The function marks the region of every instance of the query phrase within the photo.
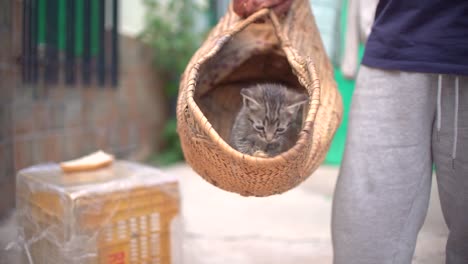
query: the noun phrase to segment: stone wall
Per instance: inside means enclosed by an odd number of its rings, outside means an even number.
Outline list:
[[[99,149],[114,153],[117,157],[135,160],[143,160],[152,152],[158,149],[160,145],[159,134],[165,123],[167,105],[164,99],[161,83],[152,64],[152,51],[133,38],[120,36],[120,70],[119,87],[85,87],[79,84],[72,87],[60,86],[49,86],[40,82],[36,85],[24,85],[21,80],[21,68],[20,64],[21,42],[22,0],[9,0],[0,2],[0,216],[0,220],[14,205],[15,173],[19,170],[34,164],[72,159]]]

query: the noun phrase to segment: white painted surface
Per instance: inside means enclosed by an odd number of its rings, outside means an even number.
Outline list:
[[[143,30],[144,24],[145,9],[144,7],[143,0],[120,0],[120,18],[121,16],[120,25],[120,33],[127,36],[135,37]]]
[[[120,23],[119,25],[120,33],[127,36],[134,37],[138,36],[144,28],[145,24],[145,15],[146,9],[143,0],[120,0],[120,8],[119,12],[120,18]],[[195,30],[199,31],[203,31],[207,27],[208,23],[208,17],[204,13],[196,14],[196,22],[194,26]],[[194,0],[204,11],[208,9],[208,0]],[[160,2],[164,2],[164,0],[159,0]]]

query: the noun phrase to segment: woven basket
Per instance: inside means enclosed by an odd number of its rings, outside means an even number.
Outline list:
[[[235,14],[231,5],[226,14],[210,33],[207,39],[191,59],[181,79],[177,109],[178,131],[186,160],[191,167],[206,180],[217,187],[246,196],[266,196],[282,193],[300,184],[323,162],[333,136],[341,120],[342,112],[342,102],[334,80],[332,66],[326,54],[317,28],[307,0],[295,0],[286,16],[280,19],[271,11],[264,8],[244,20]],[[235,117],[242,104],[240,93],[241,88],[260,82],[278,82],[297,89],[305,89],[309,96],[309,103],[304,110],[303,128],[294,147],[280,155],[270,158],[261,158],[242,154],[231,147],[228,143]]]

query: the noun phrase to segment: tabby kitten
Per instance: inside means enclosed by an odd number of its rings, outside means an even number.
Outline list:
[[[231,146],[240,152],[254,156],[271,157],[279,154],[291,148],[296,142],[302,123],[302,115],[298,114],[300,107],[309,101],[307,95],[299,93],[284,86],[279,84],[259,84],[252,87],[241,89],[241,93],[243,100],[243,104],[235,120],[231,133]]]

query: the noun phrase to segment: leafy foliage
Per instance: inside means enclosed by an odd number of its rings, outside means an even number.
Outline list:
[[[177,96],[180,76],[188,63],[191,57],[199,46],[205,35],[203,31],[196,27],[204,16],[206,11],[203,7],[194,0],[143,0],[147,9],[145,20],[145,28],[140,38],[152,48],[154,52],[154,63],[163,78],[165,85],[164,89],[167,100],[173,102]],[[167,165],[184,159],[178,135],[176,131],[177,124],[173,113],[164,129],[162,136],[165,143],[165,149],[160,153],[153,156],[149,161],[160,165]],[[175,113],[174,108],[170,112]]]
[[[152,47],[154,51],[154,61],[156,66],[163,75],[166,80],[173,82],[178,79],[185,68],[189,60],[200,44],[204,35],[196,30],[197,18],[204,14],[203,8],[193,0],[144,0],[147,10],[145,20],[146,24],[141,39]],[[175,96],[177,93],[177,84],[167,84],[166,92],[170,96]]]
[[[166,149],[161,153],[153,155],[150,159],[150,162],[159,165],[167,165],[175,163],[183,159],[183,154],[181,148],[180,140],[178,135],[176,131],[176,118],[171,118],[166,124],[162,136],[166,143]]]

